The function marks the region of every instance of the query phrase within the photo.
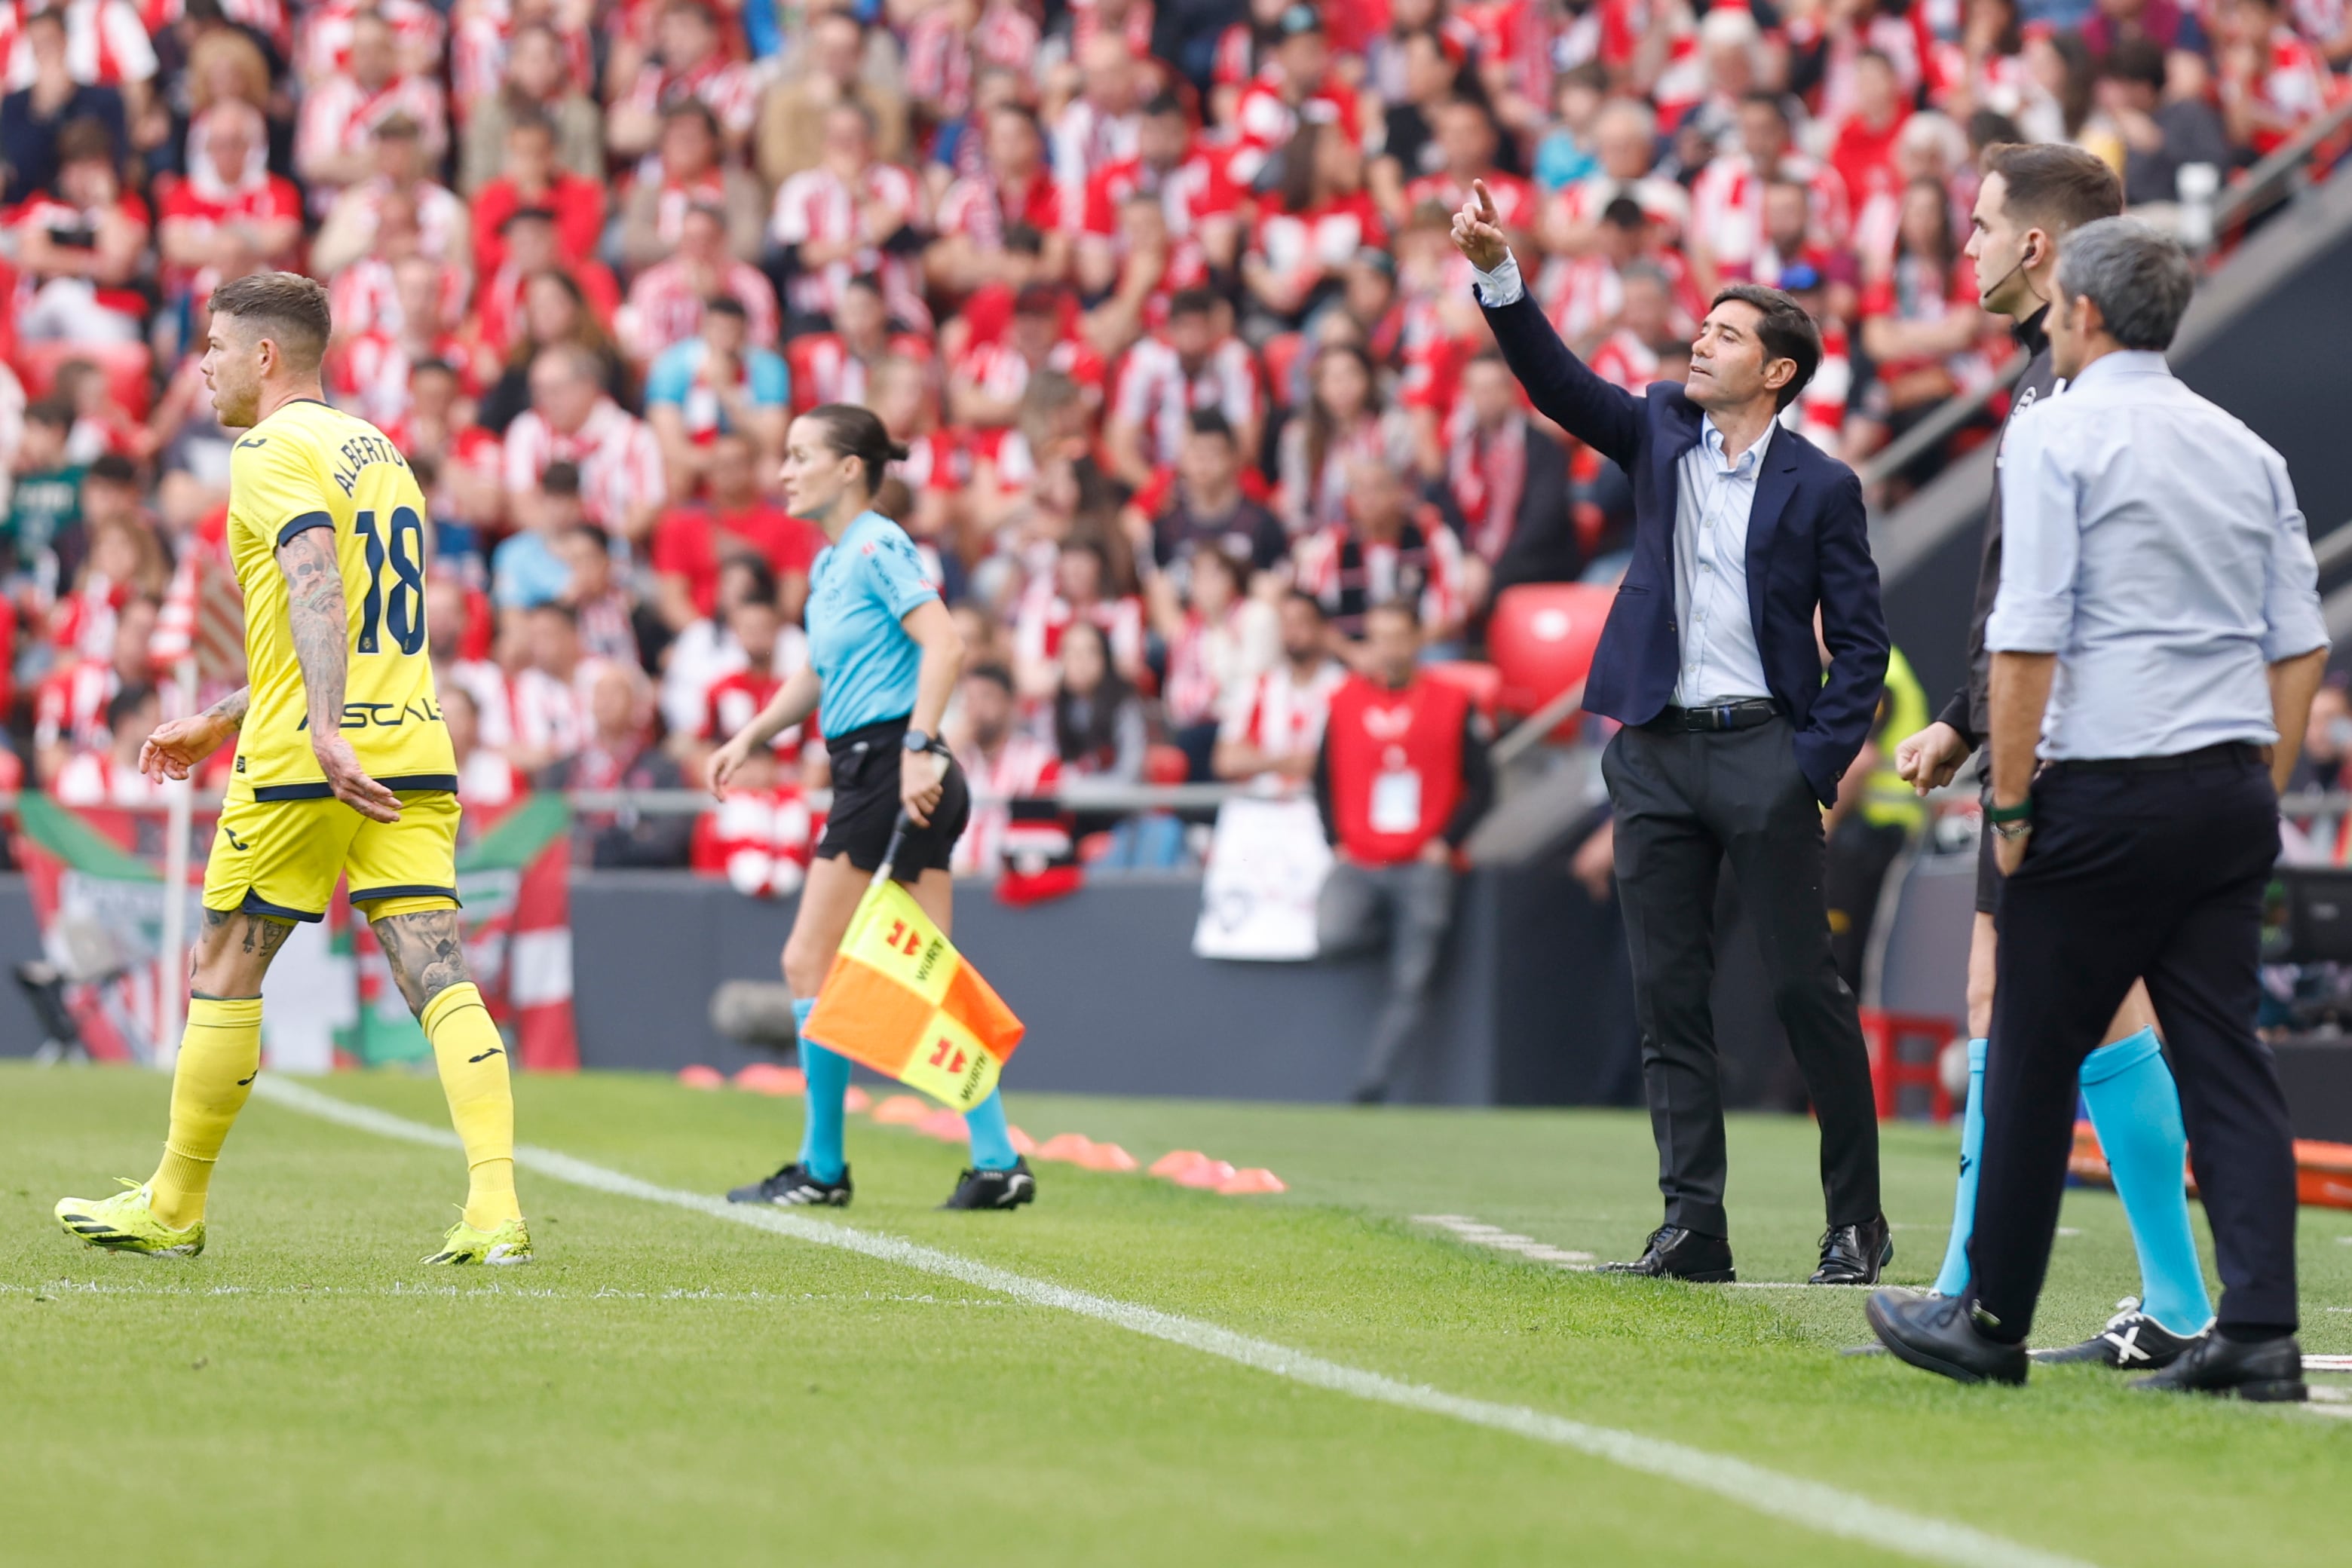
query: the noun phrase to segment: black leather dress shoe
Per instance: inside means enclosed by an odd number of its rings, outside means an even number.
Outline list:
[[[1596,1272],[1681,1279],[1692,1282],[1722,1283],[1736,1281],[1731,1251],[1727,1238],[1705,1236],[1683,1227],[1664,1225],[1650,1236],[1643,1257],[1632,1262],[1612,1262],[1600,1265]]]
[[[1882,1269],[1893,1260],[1894,1251],[1888,1222],[1882,1215],[1861,1224],[1831,1228],[1822,1239],[1819,1268],[1808,1282],[1814,1285],[1864,1285],[1877,1282]]]
[[[2288,1403],[2306,1401],[2309,1392],[2304,1379],[2299,1342],[2292,1334],[2252,1342],[2226,1340],[2215,1330],[2207,1330],[2166,1369],[2128,1384],[2133,1390],[2155,1392],[2197,1392],[2236,1396],[2247,1401]]]
[[[1989,1382],[2022,1385],[2027,1380],[2030,1363],[2024,1345],[1998,1343],[1983,1335],[1971,1319],[1969,1303],[1957,1298],[1918,1296],[1905,1290],[1874,1291],[1866,1302],[1866,1316],[1873,1331],[1895,1356],[1914,1366],[1967,1384]]]

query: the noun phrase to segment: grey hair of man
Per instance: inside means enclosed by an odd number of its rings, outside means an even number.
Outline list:
[[[2168,349],[2195,289],[2195,272],[2188,254],[2179,242],[2143,221],[2126,216],[2100,219],[2077,228],[2061,242],[2057,279],[2059,293],[2068,299],[2087,299],[2097,305],[2106,331],[2125,350],[2162,352]]]

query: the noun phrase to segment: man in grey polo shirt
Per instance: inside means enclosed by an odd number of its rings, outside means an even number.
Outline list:
[[[1954,1299],[1882,1290],[1867,1305],[1872,1328],[1901,1360],[1961,1381],[2025,1382],[2025,1346],[2060,1208],[2080,1068],[2137,976],[2144,977],[2175,1067],[2197,1176],[2225,1288],[2216,1323],[2168,1367],[2132,1386],[2302,1399],[2294,1263],[2295,1173],[2286,1108],[2271,1056],[2254,1032],[2261,900],[2278,852],[2277,795],[2294,762],[2327,651],[2313,555],[2283,460],[2240,422],[2180,384],[2163,361],[2195,281],[2179,245],[2135,219],[2109,218],[2080,227],[2062,244],[2052,336],[2056,369],[2070,384],[2011,423],[2000,478],[2006,539],[2000,590],[1989,625],[1993,826],[2004,884],[1985,1098],[1986,1130],[1968,1291]]]

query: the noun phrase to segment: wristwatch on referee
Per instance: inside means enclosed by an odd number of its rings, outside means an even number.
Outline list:
[[[904,733],[903,745],[908,753],[944,752],[944,748],[936,738],[919,730],[910,728]]]

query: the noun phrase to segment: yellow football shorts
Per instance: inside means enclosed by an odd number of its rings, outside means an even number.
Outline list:
[[[461,809],[453,792],[401,793],[399,822],[377,824],[332,797],[261,802],[234,795],[225,802],[206,866],[202,900],[205,908],[303,921],[322,921],[339,879],[348,877],[350,900],[369,921],[457,906],[454,849]]]

